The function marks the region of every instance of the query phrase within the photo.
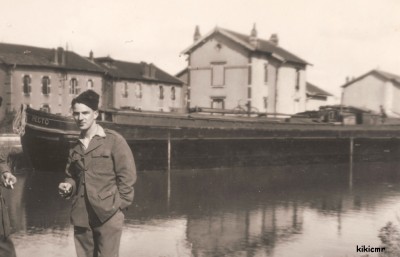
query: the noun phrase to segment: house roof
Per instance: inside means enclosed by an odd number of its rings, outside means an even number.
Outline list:
[[[400,76],[387,72],[375,69],[374,69],[352,80],[341,86],[342,87],[344,88],[366,77],[371,75],[376,76],[384,80],[385,81],[391,81],[396,84],[399,85],[400,85]]]
[[[226,29],[216,27],[215,29],[204,36],[198,40],[188,48],[181,53],[186,54],[191,52],[195,49],[202,44],[207,41],[207,39],[217,33],[221,34],[229,38],[235,42],[243,46],[249,50],[255,52],[260,52],[268,54],[285,61],[292,62],[305,65],[310,64],[310,63],[290,52],[282,48],[267,40],[257,39],[257,44],[258,45],[254,46],[249,43],[249,35],[239,33]]]
[[[327,96],[331,96],[333,95],[324,90],[308,82],[306,82],[306,93],[310,95]]]
[[[182,85],[183,83],[182,81],[175,77],[162,70],[153,64],[148,64],[144,62],[137,63],[115,60],[110,57],[102,57],[94,59],[96,63],[106,71],[109,76],[119,79],[135,80],[146,81],[151,81],[160,83],[167,83],[171,84]],[[154,69],[152,74],[146,73],[145,68]]]
[[[24,45],[9,44],[5,43],[0,43],[0,64],[11,65],[15,65],[37,67],[47,67],[52,68],[73,70],[95,72],[103,72],[103,70],[95,64],[75,53],[70,51],[65,51],[61,48],[58,48],[59,51],[63,51],[65,54],[65,64],[57,64],[55,61],[56,49],[52,49],[36,47]]]
[[[175,77],[179,77],[178,78],[184,75],[186,75],[184,74],[188,72],[188,68],[187,67],[183,69],[176,74]]]

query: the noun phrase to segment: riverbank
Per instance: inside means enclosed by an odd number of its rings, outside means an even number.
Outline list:
[[[0,134],[0,156],[1,156],[6,159],[8,163],[12,170],[21,169],[31,167],[29,163],[25,157],[23,153],[20,137],[18,135],[9,133],[11,134],[3,133],[5,134]]]
[[[8,146],[17,147],[21,147],[21,142],[20,137],[16,134],[0,134],[0,145],[1,147]]]

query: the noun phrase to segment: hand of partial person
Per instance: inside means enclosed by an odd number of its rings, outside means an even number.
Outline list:
[[[59,191],[59,193],[62,197],[66,198],[66,197],[70,196],[70,195],[72,191],[72,185],[70,183],[62,182],[64,183],[60,183],[58,187]]]
[[[3,183],[4,187],[11,189],[15,188],[14,187],[14,185],[17,181],[17,178],[10,172],[7,172],[3,173],[1,178]]]

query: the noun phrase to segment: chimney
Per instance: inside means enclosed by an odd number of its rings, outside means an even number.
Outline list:
[[[346,76],[345,83],[351,82],[350,81],[350,77],[348,76]]]
[[[146,78],[150,77],[150,68],[148,64],[144,62],[141,62],[142,70],[142,76],[144,77],[148,77]]]
[[[194,38],[193,36],[194,42],[198,41],[201,37],[201,36],[200,32],[199,27],[200,26],[196,25],[195,29]]]
[[[250,44],[254,46],[255,47],[257,47],[257,40],[258,42],[257,35],[256,25],[255,22],[251,31],[251,33],[249,39]]]
[[[276,33],[273,33],[273,35],[272,33],[269,41],[275,45],[278,46],[279,41],[278,36]]]
[[[152,64],[149,65],[150,76],[151,78],[155,78],[156,70],[155,66]]]
[[[58,47],[56,51],[56,64],[61,65],[65,65],[66,58],[64,49],[62,47]]]
[[[93,59],[93,52],[92,49],[89,53],[89,60],[93,61],[94,57]]]
[[[52,50],[53,56],[53,60],[54,64],[58,64],[58,54],[57,50],[53,48]]]

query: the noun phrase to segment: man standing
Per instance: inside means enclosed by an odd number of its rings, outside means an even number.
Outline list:
[[[87,90],[72,100],[71,105],[74,119],[81,132],[79,139],[70,150],[66,168],[66,179],[58,187],[60,195],[67,199],[72,198],[71,222],[74,226],[74,234],[75,246],[78,257],[114,257],[118,256],[121,235],[124,217],[123,211],[133,202],[134,192],[133,186],[136,180],[136,169],[132,153],[125,139],[119,134],[112,130],[104,129],[95,122],[98,114],[99,95],[92,90]]]

